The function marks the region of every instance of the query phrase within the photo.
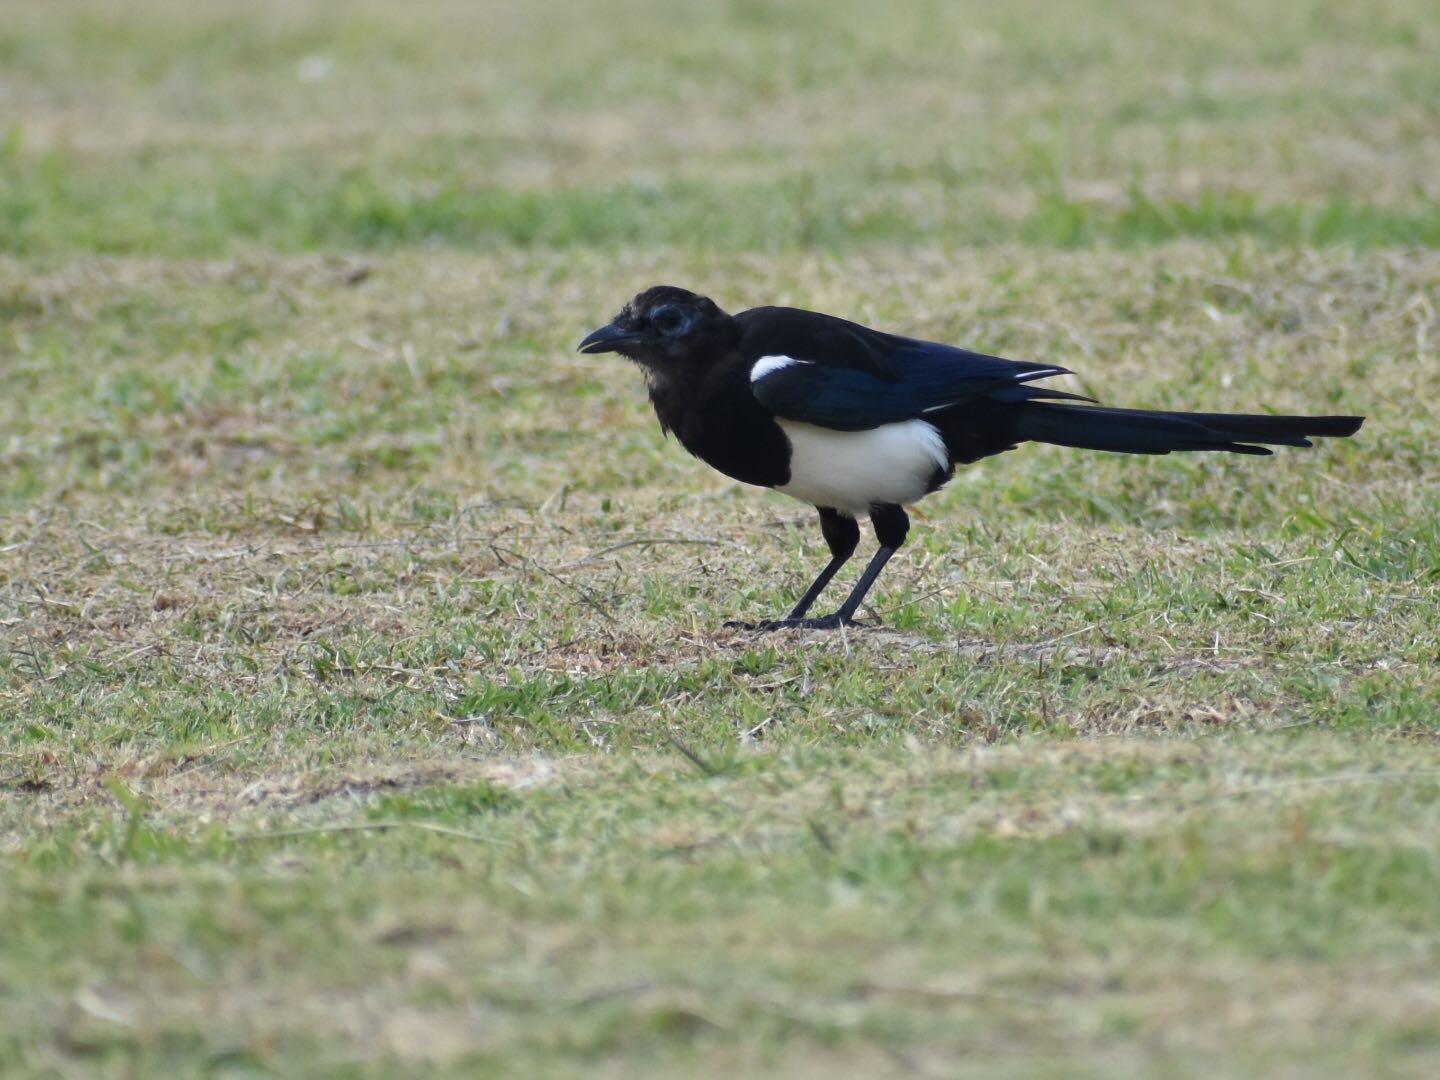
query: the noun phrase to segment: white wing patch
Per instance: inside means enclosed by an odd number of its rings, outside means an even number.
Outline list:
[[[860,431],[841,431],[778,418],[777,422],[791,443],[790,481],[776,490],[813,505],[836,509],[855,515],[865,514],[875,504],[910,504],[925,495],[936,471],[950,469],[950,457],[938,429],[923,420],[902,421]]]
[[[811,363],[811,361],[804,361],[782,355],[767,355],[758,359],[752,367],[750,377],[752,384],[777,371],[789,366],[804,363]]]

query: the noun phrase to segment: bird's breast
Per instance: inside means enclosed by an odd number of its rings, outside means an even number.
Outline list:
[[[789,444],[772,416],[759,406],[749,391],[748,381],[730,380],[709,382],[696,386],[652,384],[651,395],[659,421],[666,430],[673,432],[685,448],[717,470],[734,479],[759,486],[776,487],[788,478]]]

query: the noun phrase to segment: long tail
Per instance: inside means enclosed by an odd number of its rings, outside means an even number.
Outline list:
[[[1015,438],[1078,448],[1140,454],[1165,454],[1175,451],[1225,451],[1255,455],[1270,455],[1263,444],[1311,447],[1310,437],[1347,437],[1358,431],[1365,418],[1352,416],[1286,416],[1165,412],[1057,404],[1028,401],[1019,409]]]

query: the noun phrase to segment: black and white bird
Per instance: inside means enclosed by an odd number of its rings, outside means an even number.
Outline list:
[[[708,298],[675,286],[655,286],[640,293],[608,324],[588,335],[578,346],[583,353],[617,352],[640,364],[663,432],[675,434],[688,451],[735,480],[777,490],[815,506],[832,557],[786,618],[731,624],[761,631],[791,627],[825,629],[848,625],[887,561],[906,539],[910,521],[903,507],[942,487],[956,468],[1034,441],[1084,449],[1143,454],[1212,450],[1269,456],[1263,444],[1310,447],[1309,437],[1344,437],[1357,432],[1364,418],[1161,412],[1099,407],[1090,398],[1033,384],[1070,371],[1058,365],[1015,361],[879,331],[826,314],[785,307],[758,307],[730,316]],[[815,600],[859,544],[859,516],[869,516],[880,546],[840,609],[824,617],[806,617]]]

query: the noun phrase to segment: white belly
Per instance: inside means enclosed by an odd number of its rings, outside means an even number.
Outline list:
[[[790,479],[779,491],[816,506],[836,509],[859,516],[876,504],[908,504],[925,495],[936,470],[949,468],[949,455],[937,429],[923,420],[898,422],[863,431],[845,432],[787,420],[776,420],[791,444]]]

